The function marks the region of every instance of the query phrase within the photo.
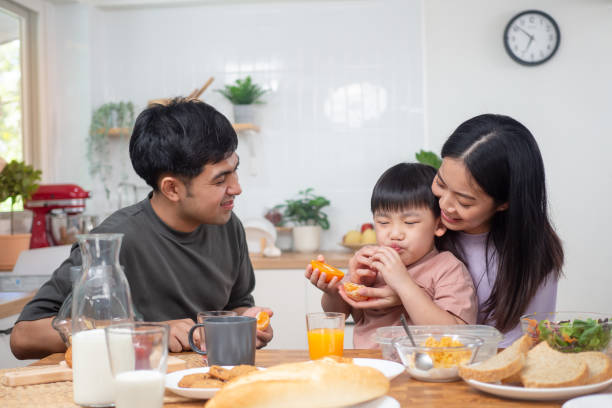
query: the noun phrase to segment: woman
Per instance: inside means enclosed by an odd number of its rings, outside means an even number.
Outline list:
[[[465,261],[476,287],[479,304],[478,323],[492,325],[506,335],[499,347],[506,347],[521,335],[520,316],[527,313],[555,311],[557,282],[560,275],[564,257],[561,243],[549,221],[548,214],[543,162],[536,141],[527,128],[512,118],[501,115],[485,114],[470,119],[459,126],[442,147],[443,162],[432,184],[432,191],[439,200],[443,224],[448,228],[448,248]],[[398,301],[388,289],[364,288],[359,293],[375,299],[360,303],[359,307],[386,307]],[[359,251],[350,262],[351,280],[356,281],[373,274]]]

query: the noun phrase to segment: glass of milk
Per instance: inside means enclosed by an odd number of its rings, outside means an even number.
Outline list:
[[[115,324],[105,328],[106,342],[111,371],[114,378],[115,408],[161,408],[163,404],[165,375],[167,367],[169,328],[168,324],[143,322]]]

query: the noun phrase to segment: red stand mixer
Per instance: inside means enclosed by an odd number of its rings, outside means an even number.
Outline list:
[[[90,197],[89,193],[78,186],[73,184],[51,184],[47,185],[42,185],[35,191],[30,200],[26,201],[24,208],[33,211],[33,216],[30,246],[31,249],[71,243],[69,242],[64,242],[53,229],[53,220],[56,218],[62,218],[65,223],[72,217],[79,216],[84,212],[86,199]]]

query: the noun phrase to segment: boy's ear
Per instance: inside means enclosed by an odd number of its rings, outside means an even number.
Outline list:
[[[508,202],[502,204],[498,206],[497,205],[496,211],[506,211],[509,207],[509,206]]]
[[[181,190],[185,188],[183,183],[175,177],[169,176],[163,176],[159,183],[159,189],[163,196],[165,196],[169,201],[173,202],[177,202],[181,199],[182,192]]]
[[[447,230],[447,228],[443,223],[441,217],[438,217],[436,222],[438,222],[434,231],[434,235],[437,237],[440,237],[444,235]]]

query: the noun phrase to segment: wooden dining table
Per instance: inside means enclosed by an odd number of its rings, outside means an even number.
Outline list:
[[[485,407],[561,407],[565,400],[540,402],[505,399],[477,391],[464,382],[460,381],[445,383],[424,382],[413,379],[405,372],[391,381],[391,386],[388,395],[397,400],[402,407],[441,407],[448,408],[459,407],[464,408],[472,406]],[[304,361],[309,359],[307,350],[285,350],[263,349],[257,351],[255,365],[262,367],[268,367],[282,363]],[[179,397],[167,390],[164,407],[185,408],[197,407],[202,408],[204,401],[198,400],[190,400]],[[380,350],[358,350],[348,349],[343,352],[346,357],[375,358],[381,358]],[[200,355],[189,353],[170,353],[187,361],[189,367],[205,366]],[[31,365],[36,366],[56,364],[63,360],[63,354],[53,354],[36,362]],[[71,400],[72,387],[65,386],[64,391],[67,399]],[[32,393],[37,392],[35,386],[31,386]],[[604,392],[612,392],[611,386]],[[22,391],[27,393],[27,388]]]

